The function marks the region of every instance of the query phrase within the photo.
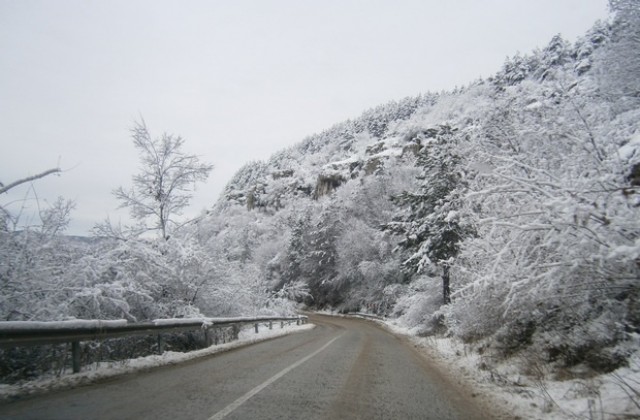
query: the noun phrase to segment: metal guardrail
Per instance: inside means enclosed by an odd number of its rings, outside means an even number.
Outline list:
[[[364,318],[378,320],[384,320],[384,318],[380,316],[372,314],[356,312],[350,312],[345,315],[359,317]]]
[[[206,347],[217,342],[216,329],[233,326],[253,325],[257,334],[260,324],[267,324],[271,330],[274,322],[280,322],[282,328],[285,323],[295,322],[299,325],[307,322],[307,316],[295,317],[259,317],[168,319],[159,319],[147,322],[135,323],[129,323],[125,320],[79,320],[52,322],[11,321],[5,322],[0,322],[0,348],[6,348],[65,343],[71,343],[73,372],[80,372],[80,342],[139,335],[158,335],[158,350],[161,354],[164,349],[162,334],[199,330],[204,332]]]

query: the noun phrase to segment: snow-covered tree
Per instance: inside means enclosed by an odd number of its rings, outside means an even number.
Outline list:
[[[192,196],[192,190],[196,182],[206,180],[213,166],[200,161],[199,157],[195,155],[185,154],[182,149],[185,140],[180,137],[165,133],[159,138],[153,140],[144,121],[136,122],[131,132],[134,144],[139,153],[140,160],[142,165],[141,172],[133,176],[133,187],[128,190],[122,187],[115,190],[114,195],[122,202],[121,206],[129,208],[133,218],[144,223],[150,217],[154,220],[152,226],[143,228],[149,230],[158,230],[163,238],[168,238],[172,224],[177,225],[173,217],[180,214],[183,209],[187,206]]]
[[[53,174],[58,174],[61,172],[61,168],[56,167],[44,171],[34,175],[29,176],[4,184],[0,181],[0,197],[14,188],[24,184],[29,183]],[[7,207],[0,204],[0,231],[8,231],[11,227],[15,229],[18,226],[21,213],[16,214],[12,213]]]
[[[638,76],[640,69],[640,1],[636,0],[610,0],[610,8],[615,14],[612,26],[609,44],[605,52],[605,56],[599,69],[601,76],[603,93],[612,97],[616,102],[621,103],[621,110],[626,110],[637,105],[640,100],[640,81]]]
[[[557,68],[553,78],[547,78],[542,82],[527,80],[496,95],[490,109],[475,121],[469,143],[474,149],[469,153],[479,173],[469,184],[469,192],[463,196],[462,215],[477,226],[477,235],[464,241],[454,272],[461,283],[448,316],[451,329],[466,339],[494,335],[506,355],[532,345],[551,359],[573,364],[583,361],[598,369],[610,369],[624,360],[626,332],[638,329],[637,287],[633,284],[638,275],[637,255],[638,217],[630,175],[636,158],[637,109],[611,118],[609,99],[602,98],[590,77],[576,78],[572,62]],[[606,325],[605,330],[597,330],[596,325]]]
[[[404,264],[413,271],[419,273],[429,270],[441,269],[443,304],[450,304],[450,268],[459,251],[460,244],[469,229],[461,222],[459,216],[460,196],[463,185],[463,177],[461,165],[461,158],[457,153],[454,129],[447,125],[443,125],[434,130],[424,132],[421,139],[424,144],[418,157],[418,164],[423,170],[421,186],[417,192],[407,191],[393,198],[399,205],[410,207],[409,215],[387,224],[385,228],[404,237],[401,246],[412,253]]]

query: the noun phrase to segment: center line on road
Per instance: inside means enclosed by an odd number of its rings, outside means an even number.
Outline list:
[[[221,420],[243,404],[244,403],[265,388],[285,375],[292,370],[304,363],[324,350],[344,334],[344,333],[339,336],[334,338],[317,350],[284,369],[264,382],[237,399],[222,410],[212,416],[207,420]]]

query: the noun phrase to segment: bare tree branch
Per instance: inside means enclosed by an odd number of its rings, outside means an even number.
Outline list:
[[[0,183],[0,195],[19,185],[39,179],[54,173],[60,173],[62,169],[58,168],[54,168],[45,171],[39,174],[27,177],[16,181],[9,184],[10,185],[2,186]]]

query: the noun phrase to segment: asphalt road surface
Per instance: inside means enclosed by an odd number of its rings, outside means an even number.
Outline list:
[[[493,417],[479,409],[478,401],[459,392],[405,341],[367,321],[313,315],[309,320],[318,326],[312,330],[271,340],[185,363],[127,375],[88,386],[38,396],[0,406],[1,419],[201,419],[205,420],[260,419],[386,419],[393,420],[416,419],[481,419]]]

